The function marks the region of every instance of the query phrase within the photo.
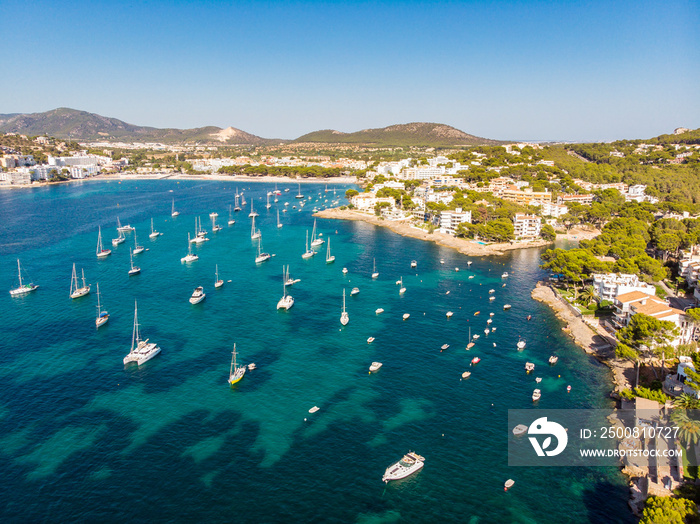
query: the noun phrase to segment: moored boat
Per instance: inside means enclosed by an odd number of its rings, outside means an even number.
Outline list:
[[[246,366],[241,366],[237,364],[237,356],[236,347],[235,342],[233,348],[231,366],[228,381],[229,384],[232,385],[238,382],[242,379],[245,374],[246,370]]]
[[[22,275],[20,263],[19,259],[17,259],[18,269],[19,286],[16,288],[10,290],[9,292],[11,296],[18,296],[29,293],[37,289],[39,286],[32,283],[23,283],[22,279]]]
[[[193,292],[189,300],[190,303],[194,305],[195,304],[199,303],[202,301],[206,298],[206,294],[205,294],[202,286],[198,286]]]
[[[161,349],[157,344],[149,342],[149,339],[143,340],[140,339],[139,326],[137,316],[137,304],[135,301],[135,306],[134,325],[132,335],[132,344],[130,352],[123,360],[124,365],[135,361],[139,366],[151,359],[155,356],[160,353]]]
[[[372,362],[371,366],[369,367],[369,371],[371,372],[375,372],[379,370],[382,366],[383,364],[380,362]]]
[[[397,480],[402,479],[420,470],[424,464],[425,458],[413,452],[409,452],[400,460],[387,468],[382,478],[385,483],[391,480]]]

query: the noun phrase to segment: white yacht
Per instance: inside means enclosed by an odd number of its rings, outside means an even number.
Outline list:
[[[171,215],[172,217],[176,217],[180,214],[179,211],[176,211],[174,205],[174,198],[172,201],[172,208]]]
[[[229,205],[229,214],[228,225],[230,226],[234,224],[235,224],[235,219],[233,219],[231,205]]]
[[[153,218],[151,220],[151,233],[149,234],[149,238],[156,238],[162,234],[154,229]]]
[[[101,234],[101,227],[98,227],[98,240],[97,244],[96,253],[97,258],[103,258],[111,254],[111,250],[107,249],[104,249],[103,246]]]
[[[138,320],[137,317],[137,304],[135,301],[135,306],[134,325],[132,335],[132,344],[130,352],[123,360],[124,365],[125,365],[131,362],[135,362],[140,365],[146,362],[161,352],[161,348],[154,343],[150,343],[148,339],[142,341],[140,337]]]
[[[373,268],[372,279],[378,278],[379,274],[376,270],[376,260],[377,259],[373,258]]]
[[[399,283],[400,287],[399,292],[399,294],[403,294],[406,290],[406,289],[403,285],[402,277],[401,276]]]
[[[407,320],[410,316],[410,314],[409,313],[405,313],[402,318],[404,319],[402,320]]]
[[[211,217],[212,221],[212,232],[216,233],[217,232],[223,229],[222,227],[216,224],[216,217],[214,216],[215,217]]]
[[[371,372],[375,372],[377,371],[382,367],[383,363],[379,362],[372,362],[371,366],[369,367],[369,371]]]
[[[231,386],[241,380],[245,374],[246,370],[246,366],[239,366],[237,363],[237,358],[236,346],[234,342],[231,365],[228,382]]]
[[[413,452],[408,452],[401,460],[387,468],[382,478],[385,483],[391,480],[396,480],[404,478],[416,472],[422,468],[424,464],[425,458]]]
[[[259,216],[259,214],[258,213],[254,211],[253,201],[251,198],[251,210],[248,216],[251,218]]]
[[[345,289],[343,289],[343,306],[340,321],[343,326],[347,325],[349,321],[349,316],[347,312],[346,313],[345,298]]]
[[[505,304],[503,307],[504,310],[507,310],[511,308],[512,306],[509,304]]]
[[[286,295],[286,283],[287,269],[286,270],[283,265],[283,297],[278,301],[277,306],[277,310],[282,309],[289,310],[294,304],[294,298],[290,295]]]
[[[314,224],[312,232],[311,247],[316,247],[322,245],[324,242],[324,240],[316,236],[316,220],[314,220]]]
[[[210,218],[217,218],[219,216],[218,213],[219,212],[213,212],[209,214]]]
[[[140,273],[141,272],[141,268],[133,265],[133,254],[130,248],[130,269],[128,272],[129,276],[132,276]]]
[[[271,257],[270,253],[262,252],[261,236],[258,239],[258,253],[255,259],[255,263],[258,264],[266,261],[270,259]]]
[[[540,389],[536,389],[533,391],[532,398],[533,402],[538,401],[541,397],[541,391]]]
[[[522,339],[519,338],[519,340],[517,344],[516,345],[518,350],[523,350],[526,346],[526,341]]]
[[[351,296],[353,296],[359,294],[360,291],[358,287],[354,287],[351,291]]]
[[[181,262],[183,263],[187,263],[192,262],[198,260],[198,255],[192,253],[191,248],[191,242],[189,232],[188,234],[188,253],[186,256],[181,258]]]
[[[309,248],[308,239],[308,229],[306,232],[306,238],[305,251],[302,255],[302,259],[307,259],[313,257],[316,253],[315,251]]]
[[[201,222],[201,218],[197,217],[195,219],[196,221],[195,226],[196,236],[201,237],[205,237],[208,233],[207,231],[202,228]]]
[[[268,192],[267,194],[266,209],[270,209],[271,207],[270,200],[269,202],[270,193]]]
[[[251,240],[253,240],[257,239],[261,237],[261,231],[255,228],[255,218],[254,216],[252,220],[251,231]]]
[[[23,295],[36,290],[39,286],[32,283],[26,284],[22,282],[21,268],[19,259],[17,259],[18,266],[18,270],[19,286],[9,291],[11,296],[18,296]]]
[[[200,287],[195,288],[189,300],[190,303],[194,305],[195,304],[199,303],[205,299],[206,298],[206,294],[205,294],[202,286],[198,286]]]
[[[239,199],[240,197],[238,193],[238,189],[236,189],[235,202],[234,208],[234,212],[238,212],[241,211],[241,207],[239,205]]]
[[[384,312],[384,309],[382,308],[377,308],[375,311],[376,314],[380,314]]]
[[[412,268],[416,268],[417,266],[417,262],[416,260],[412,260],[410,266]]]
[[[278,229],[283,227],[283,225],[280,221],[279,216],[279,208],[277,211],[277,227]]]
[[[558,361],[558,357],[553,355],[551,357],[550,355],[548,362],[552,365],[556,364]]]
[[[293,284],[297,283],[301,280],[299,279],[293,279],[290,275],[289,269],[290,265],[287,265],[287,268],[285,278],[285,286],[293,285]]]
[[[223,286],[224,284],[224,280],[219,278],[218,269],[218,263],[216,266],[216,270],[215,277],[216,275],[215,284],[215,288],[219,288]]]
[[[535,364],[530,362],[526,362],[525,367],[525,369],[528,374],[535,369]]]
[[[138,254],[142,253],[145,249],[144,246],[139,245],[138,243],[136,234],[134,229],[134,237],[135,245],[133,250],[133,254]]]
[[[347,274],[348,272],[348,270],[345,266],[342,270],[343,275],[344,274]]]
[[[111,241],[113,246],[116,246],[126,241],[124,234],[123,236],[123,232],[119,231],[119,236]]]
[[[100,297],[99,287],[99,283],[96,284],[98,301],[97,310],[97,315],[95,320],[96,328],[98,328],[104,324],[109,320],[109,314],[107,311],[103,311],[101,306]]]
[[[70,298],[75,299],[89,294],[90,290],[90,285],[85,283],[84,270],[81,270],[82,276],[82,286],[79,285],[79,283],[76,271],[75,263],[74,262],[71,283]]]
[[[327,248],[326,263],[328,264],[334,262],[336,257],[333,255],[331,255],[330,244],[330,237],[328,240]]]
[[[451,318],[453,316],[453,312],[452,311],[448,311],[446,314],[447,319],[448,318]]]
[[[120,232],[126,232],[133,231],[135,228],[127,224],[128,225],[122,226],[118,217],[117,220],[117,224],[118,222],[117,230]]]
[[[503,272],[501,276],[501,278],[507,278],[509,276],[508,272]]]
[[[299,185],[299,191],[297,195],[294,197],[298,199],[302,199],[305,197],[301,194],[300,187],[300,182]]]

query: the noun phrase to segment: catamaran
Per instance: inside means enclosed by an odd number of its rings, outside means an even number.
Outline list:
[[[188,254],[184,257],[181,258],[181,262],[184,263],[188,263],[199,259],[198,255],[192,253],[191,248],[191,241],[189,233],[188,234]]]
[[[25,294],[36,290],[39,286],[32,283],[27,284],[23,283],[21,273],[20,261],[17,258],[18,268],[19,286],[9,291],[12,296],[17,296]]]
[[[174,205],[174,198],[172,201],[172,207],[171,216],[174,217],[178,216],[180,214],[179,211],[176,211]]]
[[[251,233],[251,238],[252,240],[257,239],[261,237],[261,233],[260,230],[256,230],[255,225],[255,218],[254,216],[252,220]]]
[[[315,218],[312,233],[311,247],[316,247],[322,245],[324,242],[324,240],[316,237],[316,220]]]
[[[136,234],[134,229],[134,237],[135,245],[133,250],[133,254],[138,254],[142,253],[145,249],[144,247],[138,244]]]
[[[379,274],[376,270],[376,260],[377,259],[373,258],[373,269],[372,278],[374,279],[378,277],[379,275]]]
[[[251,200],[251,211],[248,216],[252,218],[258,216],[260,215],[258,213],[254,211],[253,203],[254,203],[252,199]]]
[[[118,226],[117,225],[117,230],[120,232],[124,232],[133,231],[135,228],[129,225],[122,226],[118,216],[117,220]]]
[[[122,231],[119,231],[119,236],[111,241],[113,246],[116,246],[124,242],[125,242],[125,237]]]
[[[326,263],[328,264],[334,262],[336,257],[333,255],[331,255],[330,244],[330,237],[328,241],[327,248]]]
[[[279,215],[279,208],[277,211],[277,228],[282,228],[283,226],[284,225],[280,222]]]
[[[270,259],[271,255],[268,253],[262,252],[261,235],[258,239],[258,253],[255,259],[255,263],[258,264],[266,261]]]
[[[308,241],[308,229],[306,232],[306,244],[305,251],[302,255],[302,259],[307,259],[313,257],[316,253],[316,252],[309,248]]]
[[[340,323],[344,326],[348,324],[349,320],[349,316],[347,312],[346,313],[345,296],[345,289],[343,289],[343,306],[341,315],[340,319]]]
[[[74,262],[71,283],[70,298],[73,299],[81,297],[89,294],[90,290],[90,285],[85,283],[84,270],[81,270],[82,276],[82,287],[79,286],[76,270],[75,264]]]
[[[289,310],[294,304],[294,298],[290,295],[286,295],[286,275],[287,269],[286,271],[283,265],[283,297],[278,301],[277,306],[277,310],[282,309]]]
[[[223,286],[224,284],[224,280],[219,278],[218,269],[218,263],[216,266],[216,273],[215,288],[219,288]]]
[[[141,268],[133,265],[133,253],[130,248],[130,269],[128,273],[130,277],[131,276],[138,274],[141,272]]]
[[[124,366],[131,362],[136,362],[139,366],[151,359],[161,351],[161,348],[154,343],[149,343],[149,339],[141,340],[139,330],[139,326],[137,316],[137,304],[135,301],[135,306],[134,325],[132,335],[132,344],[130,352],[123,360]]]
[[[101,233],[101,227],[98,227],[98,239],[96,251],[96,256],[99,258],[103,258],[111,254],[111,250],[103,248]]]
[[[151,233],[149,234],[149,238],[156,238],[162,234],[154,229],[153,218],[151,220]]]
[[[236,359],[237,355],[235,342],[234,344],[230,371],[228,382],[232,385],[238,382],[242,379],[245,374],[246,370],[246,366],[238,366]]]
[[[229,205],[229,214],[228,225],[230,226],[234,224],[235,224],[235,219],[233,219],[231,205]]]
[[[95,320],[96,328],[98,328],[104,324],[109,320],[109,313],[102,310],[100,300],[99,283],[96,284],[98,301],[97,310],[97,316]]]
[[[298,199],[303,199],[304,197],[301,193],[300,188],[300,184],[299,182],[299,187],[298,194],[294,197]]]

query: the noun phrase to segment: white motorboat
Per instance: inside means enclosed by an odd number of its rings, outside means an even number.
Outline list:
[[[525,369],[528,374],[535,369],[535,364],[530,362],[526,362],[525,367]]]
[[[251,363],[247,365],[249,371],[251,371],[257,368],[257,367],[255,363]]]
[[[379,362],[372,362],[371,366],[369,367],[369,371],[371,372],[375,372],[377,371],[382,367],[383,363]]]
[[[451,318],[453,316],[453,312],[452,311],[448,311],[446,314],[447,319],[448,318]]]
[[[287,270],[283,265],[283,297],[278,301],[277,306],[277,310],[281,309],[288,310],[294,305],[294,298],[290,295],[286,295],[286,280]]]
[[[474,334],[472,337],[472,339],[476,340],[476,339],[480,338],[480,335],[478,334]]]
[[[504,310],[509,310],[512,306],[509,304],[505,304],[503,307]]]
[[[317,412],[321,409],[317,406],[314,406],[307,411],[312,414]]]
[[[242,366],[237,364],[237,357],[236,346],[234,342],[232,358],[228,382],[231,386],[241,380],[245,374],[246,370],[246,366]]]
[[[507,278],[509,276],[508,272],[503,272],[501,276],[501,278]]]
[[[515,436],[519,436],[524,434],[528,431],[528,426],[524,424],[518,424],[513,428],[512,432]]]
[[[312,232],[311,243],[311,247],[317,247],[323,244],[324,240],[319,237],[316,236],[316,220],[314,220],[314,224]]]
[[[151,220],[151,233],[149,234],[149,238],[156,238],[162,234],[154,229],[153,218]]]
[[[410,316],[410,314],[409,313],[405,313],[404,315],[403,313],[403,320],[407,320]]]
[[[345,296],[345,289],[343,289],[343,304],[342,311],[340,319],[340,323],[344,326],[348,324],[349,320],[349,316],[347,312],[346,313]]]
[[[330,244],[330,237],[328,240],[327,249],[326,262],[327,264],[332,263],[334,262],[336,257],[333,255],[331,255]]]
[[[472,262],[473,261],[468,261],[467,264],[469,266],[471,266]]]
[[[488,328],[487,327],[484,331],[484,332],[487,336],[490,332],[490,329]]]
[[[118,224],[117,229],[120,232],[126,232],[133,231],[135,228],[129,225],[122,226],[118,216],[117,221]]]
[[[101,227],[98,227],[98,240],[97,244],[96,253],[97,258],[103,258],[111,254],[111,250],[107,249],[104,249],[102,241],[101,232]]]
[[[26,294],[36,290],[39,286],[32,283],[23,283],[22,277],[22,273],[19,259],[17,259],[18,269],[18,275],[19,283],[18,287],[10,290],[9,292],[11,296],[18,296]]]
[[[440,264],[444,264],[445,263],[444,259],[441,258],[440,260]]]
[[[548,361],[550,364],[551,365],[555,365],[558,361],[558,357],[553,355],[551,356],[550,356]]]
[[[489,289],[488,293],[491,294],[495,293],[495,290],[493,289]]]
[[[137,316],[137,304],[135,301],[135,306],[134,325],[132,335],[132,344],[130,352],[123,360],[124,365],[135,361],[139,366],[151,359],[161,352],[161,348],[154,343],[150,343],[148,339],[144,340],[141,340],[139,330],[139,326]]]
[[[75,262],[73,268],[71,282],[70,298],[75,299],[89,294],[90,290],[90,285],[85,283],[84,270],[81,270],[82,276],[82,286],[80,286],[77,275],[76,271]]]
[[[119,231],[119,236],[111,241],[113,246],[117,246],[122,243],[126,240],[124,234],[123,236],[123,232]]]
[[[145,249],[144,247],[138,244],[137,237],[134,229],[134,239],[135,245],[133,250],[133,254],[138,254],[142,253]]]
[[[343,275],[344,274],[347,274],[348,272],[347,268],[345,266],[342,270]]]
[[[261,231],[256,229],[255,224],[255,219],[254,216],[252,220],[251,231],[251,239],[253,240],[257,239],[261,237]]]
[[[532,399],[534,401],[538,401],[541,397],[541,391],[538,389],[533,390]]]
[[[375,338],[370,336],[369,338],[368,336],[367,343],[369,344],[373,342],[374,342]]]
[[[219,278],[218,268],[218,264],[216,265],[216,269],[215,278],[216,276],[215,283],[215,288],[219,288],[223,286],[224,284],[224,280]]]
[[[441,352],[446,350],[450,347],[449,344],[443,344],[441,347]]]
[[[181,262],[183,263],[187,263],[192,262],[198,260],[198,255],[192,253],[191,248],[191,242],[189,232],[188,234],[188,253],[186,256],[181,258]]]
[[[489,301],[494,301],[496,297],[492,295],[492,296],[489,297]]]
[[[197,304],[201,302],[206,298],[206,294],[205,294],[202,286],[198,286],[200,287],[195,288],[189,300],[189,301],[192,305]]]
[[[180,214],[179,211],[176,211],[174,205],[174,198],[172,201],[172,206],[171,215],[172,217],[176,217]]]
[[[376,260],[377,259],[373,258],[373,268],[372,279],[378,278],[379,274],[376,270]]]
[[[308,229],[306,232],[306,238],[305,251],[302,255],[302,259],[307,259],[313,257],[316,253],[315,251],[309,248],[308,241]]]
[[[358,287],[354,287],[351,291],[351,296],[359,294],[360,291]]]
[[[542,380],[542,378],[540,377],[536,377],[535,379],[536,383],[540,383]]]
[[[258,246],[257,255],[255,259],[255,263],[258,264],[266,261],[270,259],[271,255],[268,253],[262,251],[262,240],[260,236],[258,239]]]
[[[382,480],[386,483],[391,480],[396,480],[404,478],[420,470],[424,464],[425,458],[413,452],[408,452],[401,460],[387,468],[382,478]]]
[[[380,314],[384,312],[384,309],[382,308],[377,308],[375,311],[376,314]]]
[[[140,273],[141,272],[141,268],[133,265],[133,254],[130,248],[130,269],[128,272],[129,276],[132,276]]]
[[[520,338],[517,344],[516,345],[518,350],[523,350],[526,346],[526,341]]]
[[[487,320],[487,324],[490,324],[494,321],[490,318],[488,319]]]
[[[417,262],[416,260],[412,260],[410,264],[411,268],[416,268],[417,266]]]
[[[100,297],[99,287],[99,283],[96,283],[97,295],[98,300],[97,311],[97,315],[95,320],[96,328],[98,328],[104,324],[109,320],[109,314],[107,311],[103,311],[101,306]]]
[[[471,373],[470,371],[466,371],[461,374],[462,378],[465,379],[470,377]]]

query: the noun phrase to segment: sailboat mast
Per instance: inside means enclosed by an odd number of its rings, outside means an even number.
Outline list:
[[[137,316],[137,303],[135,300],[134,328],[133,326],[132,337],[132,343],[131,352],[133,352],[136,343],[140,342],[139,341],[138,325]]]
[[[22,283],[21,272],[20,263],[19,259],[17,259],[18,265],[19,283],[19,288],[22,288]]]

